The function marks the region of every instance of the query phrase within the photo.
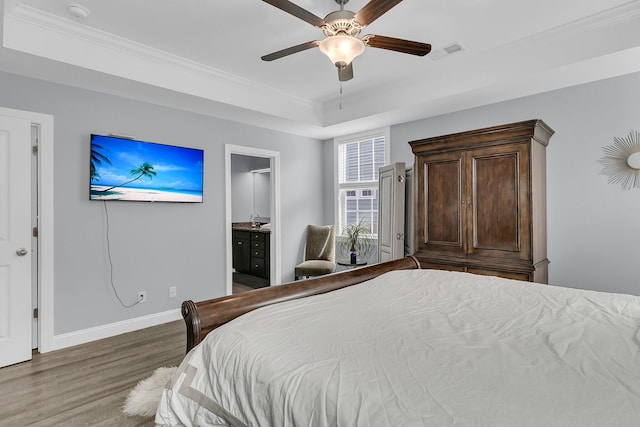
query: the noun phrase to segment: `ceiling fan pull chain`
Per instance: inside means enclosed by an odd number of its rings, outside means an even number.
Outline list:
[[[343,86],[342,82],[340,82],[339,97],[339,109],[342,110],[342,100]]]

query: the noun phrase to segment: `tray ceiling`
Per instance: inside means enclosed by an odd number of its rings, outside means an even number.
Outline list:
[[[368,27],[366,32],[431,43],[434,51],[424,58],[371,48],[354,60],[354,79],[340,85],[334,65],[315,48],[271,62],[260,61],[261,55],[322,37],[321,31],[261,1],[147,0],[81,0],[74,2],[89,9],[88,19],[76,19],[66,10],[69,2],[56,0],[5,0],[0,70],[91,89],[316,138],[326,138],[435,115],[624,74],[640,71],[640,1],[608,0],[541,0],[527,3],[508,0],[457,0],[404,0]],[[297,4],[321,17],[338,8],[333,0],[296,0]],[[346,8],[357,12],[367,0],[350,0]],[[457,43],[464,49],[448,56],[444,49]]]

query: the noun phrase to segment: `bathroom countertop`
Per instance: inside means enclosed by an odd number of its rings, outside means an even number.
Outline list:
[[[266,233],[270,233],[272,229],[268,228],[256,227],[252,227],[250,223],[246,222],[248,223],[232,223],[232,230],[244,231],[255,232]]]

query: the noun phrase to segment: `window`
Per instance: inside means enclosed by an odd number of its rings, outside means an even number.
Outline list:
[[[338,231],[343,230],[347,225],[355,224],[362,220],[366,221],[371,227],[372,234],[377,237],[378,219],[378,169],[386,163],[388,157],[388,129],[357,136],[335,139],[336,151],[337,191],[336,222]]]

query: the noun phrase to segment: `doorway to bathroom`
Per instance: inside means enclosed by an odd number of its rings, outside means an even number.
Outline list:
[[[226,201],[226,237],[227,259],[226,265],[227,295],[256,288],[279,284],[281,280],[280,276],[279,165],[279,152],[232,145],[225,145]]]

